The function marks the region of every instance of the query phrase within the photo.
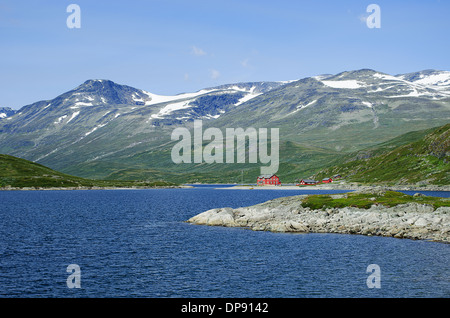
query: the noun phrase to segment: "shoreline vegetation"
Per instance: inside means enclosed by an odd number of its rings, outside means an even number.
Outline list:
[[[69,187],[0,187],[0,191],[42,191],[63,190],[128,190],[151,189],[165,189],[188,188],[193,188],[192,186],[184,185],[157,185],[155,186],[103,186],[91,186]]]
[[[368,185],[353,183],[346,184],[333,183],[329,184],[322,184],[307,186],[288,185],[276,186],[267,185],[263,186],[249,185],[231,185],[228,187],[220,187],[221,190],[303,190],[312,191],[341,190],[356,191],[384,189],[389,189],[393,191],[450,191],[450,186],[444,185],[399,185],[386,187],[382,185]],[[168,189],[175,188],[193,188],[197,185],[202,185],[221,186],[222,184],[180,184],[182,185],[160,182],[149,183],[137,182],[130,182],[130,185],[122,181],[123,185],[113,185],[114,181],[108,181],[111,185],[73,186],[65,186],[61,187],[53,186],[28,186],[20,187],[6,186],[0,187],[0,191],[17,190],[101,190],[130,189],[145,189],[164,188]]]
[[[415,185],[411,184],[397,185],[388,186],[380,184],[371,184],[371,185],[356,183],[331,183],[327,184],[307,185],[302,186],[292,185],[273,186],[267,185],[263,186],[249,185],[235,185],[225,189],[240,190],[309,190],[346,190],[353,191],[386,188],[396,191],[450,191],[450,185]]]
[[[354,234],[372,236],[381,236],[450,243],[450,198],[431,197],[419,193],[409,195],[386,188],[379,187],[368,189],[361,189],[353,192],[338,194],[299,195],[275,199],[252,206],[233,209],[228,207],[209,210],[192,217],[185,222],[200,225],[238,227],[245,228],[257,231],[265,231],[289,233],[327,233]]]

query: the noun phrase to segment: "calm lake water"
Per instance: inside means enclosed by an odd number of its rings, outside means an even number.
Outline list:
[[[450,244],[379,237],[329,234],[286,234],[250,231],[246,229],[200,226],[184,223],[191,217],[210,208],[248,206],[279,197],[311,193],[299,190],[280,190],[256,191],[217,189],[213,187],[200,187],[193,189],[107,190],[83,191],[0,191],[0,297],[178,297],[261,297],[296,298],[319,297],[450,297]],[[81,288],[68,289],[66,281],[70,274],[66,270],[69,264],[77,264],[81,270]],[[380,269],[381,288],[368,288],[366,281],[369,275],[366,271],[369,264],[377,264]],[[448,197],[448,193],[433,194]]]

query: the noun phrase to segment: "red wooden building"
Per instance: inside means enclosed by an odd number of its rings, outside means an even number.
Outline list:
[[[280,178],[275,175],[262,175],[257,178],[257,185],[281,185]]]
[[[333,182],[332,178],[324,178],[322,181],[322,183],[332,183]]]

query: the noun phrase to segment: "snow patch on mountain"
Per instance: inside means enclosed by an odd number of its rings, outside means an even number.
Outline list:
[[[444,73],[431,75],[423,78],[419,80],[415,81],[415,83],[425,85],[447,86],[450,85],[450,72],[446,73]]]
[[[80,111],[76,111],[76,113],[75,111],[67,122],[68,123],[74,119],[74,118],[80,114]]]
[[[0,107],[0,119],[5,119],[10,120],[12,116],[16,114],[16,111],[12,109],[9,107]]]
[[[105,124],[101,124],[95,127],[90,131],[86,133],[85,132],[85,136],[88,136],[89,135],[98,129],[103,127],[107,125]]]
[[[436,88],[444,86],[450,86],[450,72],[448,71],[436,71],[428,72],[424,71],[427,73],[417,74],[418,79],[411,79],[410,81],[416,84],[427,86],[433,86]],[[406,79],[408,78],[408,74],[403,74],[405,75],[400,75],[399,78]]]
[[[73,107],[88,106],[93,106],[93,103],[89,102],[79,102],[79,101],[75,103]]]
[[[387,74],[378,73],[374,73],[373,76],[373,77],[384,80],[397,81],[401,81],[405,82],[404,80]]]
[[[410,91],[408,94],[402,94],[394,96],[385,96],[391,98],[416,97],[430,97],[434,99],[447,98],[450,92],[446,92],[445,90],[450,88],[450,72],[440,72],[430,75],[420,74],[418,80],[411,80],[409,74],[395,76],[379,73],[372,74],[374,77],[389,82],[384,84],[381,82],[376,90],[368,91],[368,93],[373,93],[388,90],[400,84],[399,88],[403,87]],[[395,82],[399,83],[384,88],[380,87],[381,85],[392,84]]]
[[[200,91],[193,93],[187,93],[171,96],[167,96],[154,94],[146,91],[142,91],[151,98],[151,101],[144,102],[146,106],[151,105],[155,105],[155,104],[171,102],[176,100],[187,99],[191,99],[207,93],[211,92],[211,90],[200,90]]]
[[[258,96],[262,94],[260,93],[250,93],[246,95],[239,100],[235,105],[236,106],[238,106]]]
[[[366,86],[365,84],[359,81],[355,80],[350,80],[334,81],[322,80],[324,81],[320,81],[325,85],[334,88],[352,89],[356,89],[361,88]]]
[[[60,117],[57,119],[58,120],[53,123],[55,124],[60,124],[64,119],[68,117],[68,115],[64,115]]]
[[[151,118],[160,119],[169,114],[177,110],[179,110],[188,108],[192,107],[189,104],[190,101],[184,101],[180,102],[169,104],[168,105],[164,107],[156,114],[151,115]]]
[[[209,114],[204,116],[203,116],[200,118],[209,119],[216,119],[221,116],[219,115],[221,114],[213,115]]]
[[[305,108],[310,106],[317,102],[317,100],[314,100],[306,104],[301,104],[297,105],[295,110],[288,114],[287,116],[289,116],[301,110],[301,109],[305,109]]]

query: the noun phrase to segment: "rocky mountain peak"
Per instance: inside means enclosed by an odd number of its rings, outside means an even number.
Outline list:
[[[16,113],[17,112],[9,107],[0,107],[0,120],[4,118],[10,117]]]

